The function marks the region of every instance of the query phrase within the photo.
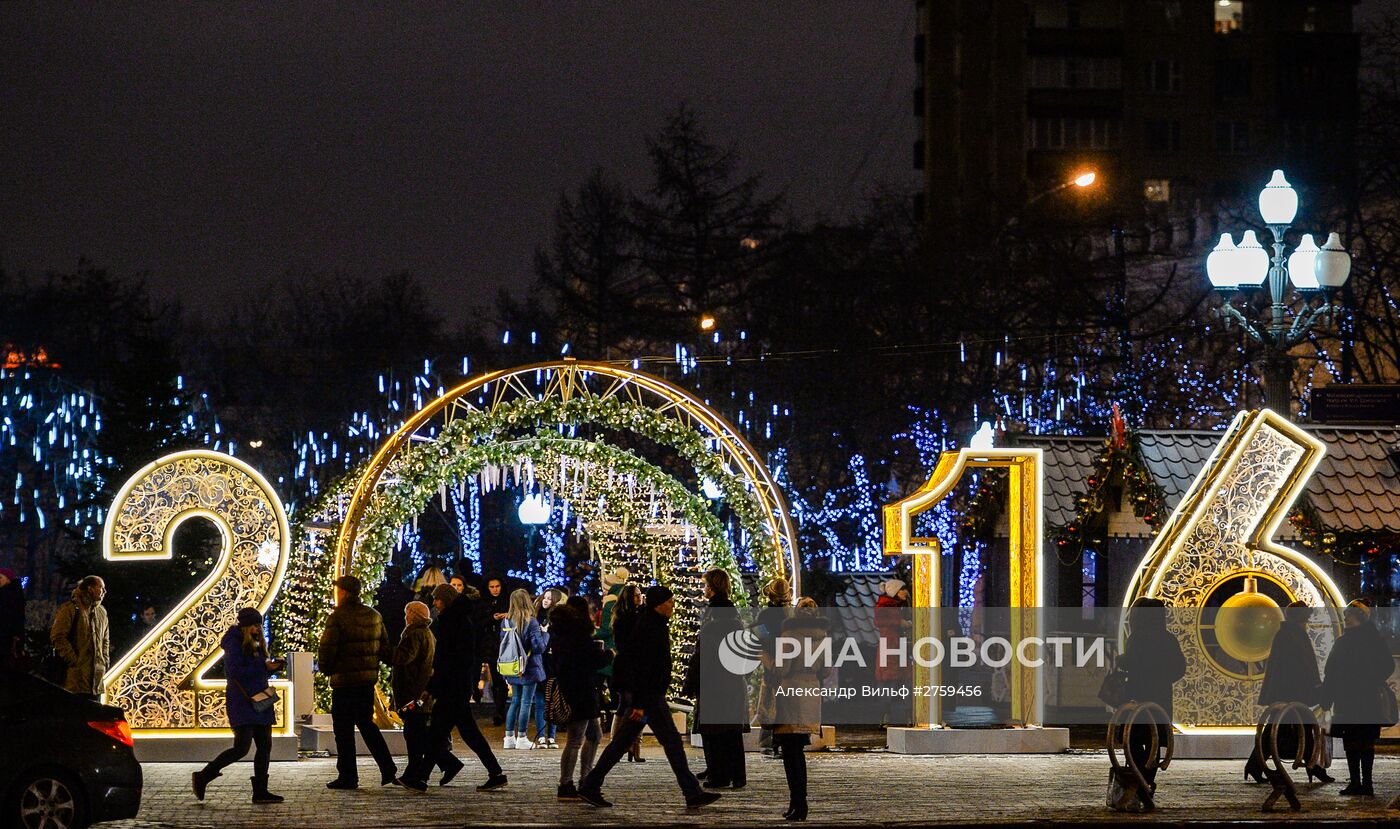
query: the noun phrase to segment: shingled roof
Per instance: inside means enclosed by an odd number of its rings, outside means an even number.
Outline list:
[[[1087,480],[1092,474],[1095,462],[1105,447],[1105,437],[1099,436],[1040,435],[1019,437],[1017,444],[1042,449],[1044,456],[1044,519],[1048,527],[1061,527],[1071,523],[1077,513],[1075,499],[1090,489]]]
[[[1400,533],[1400,470],[1391,455],[1400,447],[1400,429],[1320,426],[1303,427],[1325,443],[1328,449],[1304,491],[1323,525],[1336,531],[1383,530]],[[1139,435],[1141,458],[1152,478],[1162,488],[1166,507],[1174,509],[1220,441],[1223,432],[1172,430],[1144,430]],[[1086,474],[1081,471],[1083,461],[1071,454],[1046,451],[1047,523],[1053,525],[1062,520],[1050,517],[1053,501],[1057,510],[1065,497],[1072,508],[1074,496],[1087,490]],[[1081,441],[1087,439],[1045,436],[1036,439],[1044,447],[1060,441]],[[1063,486],[1073,484],[1073,491],[1065,494]],[[1055,468],[1062,463],[1068,467],[1067,472]]]
[[[1307,486],[1306,492],[1323,525],[1336,531],[1385,530],[1400,532],[1400,471],[1391,454],[1400,450],[1400,429],[1325,427],[1308,427],[1311,433],[1327,444],[1327,451]]]
[[[1172,509],[1176,507],[1212,452],[1219,443],[1223,433],[1204,431],[1166,430],[1144,430],[1139,435],[1139,444],[1142,460],[1154,480],[1162,489],[1166,508]]]

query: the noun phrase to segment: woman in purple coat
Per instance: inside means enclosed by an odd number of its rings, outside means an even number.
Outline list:
[[[234,745],[223,752],[201,770],[192,774],[192,785],[196,799],[203,801],[208,784],[220,776],[221,769],[245,757],[251,745],[255,745],[252,803],[258,804],[283,802],[283,798],[267,790],[271,748],[271,729],[275,722],[275,709],[257,710],[252,699],[269,687],[269,673],[284,667],[284,660],[270,659],[263,631],[263,620],[259,611],[250,607],[239,610],[236,624],[227,631],[222,640],[227,681],[226,706],[229,722],[235,734]]]

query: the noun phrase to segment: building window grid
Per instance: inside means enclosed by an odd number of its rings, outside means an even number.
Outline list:
[[[1182,68],[1179,61],[1172,59],[1149,60],[1145,65],[1145,84],[1147,91],[1156,93],[1171,94],[1180,94],[1184,88]]]
[[[1249,123],[1242,121],[1223,121],[1215,123],[1215,131],[1216,149],[1220,154],[1235,155],[1246,154],[1250,152]]]
[[[1035,56],[1030,61],[1030,86],[1035,89],[1122,89],[1121,62],[1118,58],[1101,58],[1050,56]]]
[[[1030,149],[1056,150],[1067,149],[1114,149],[1118,147],[1121,122],[1117,119],[1107,118],[1060,117],[1037,117],[1030,120]]]

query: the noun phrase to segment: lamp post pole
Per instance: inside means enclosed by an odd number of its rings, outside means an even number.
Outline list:
[[[1350,274],[1350,258],[1336,233],[1331,233],[1322,249],[1317,247],[1311,234],[1304,234],[1292,254],[1285,257],[1285,237],[1297,212],[1297,195],[1280,170],[1275,170],[1272,179],[1259,196],[1259,209],[1272,238],[1272,254],[1266,253],[1252,229],[1245,232],[1238,247],[1229,233],[1225,233],[1207,259],[1207,277],[1224,299],[1216,314],[1228,327],[1238,323],[1250,338],[1263,345],[1262,372],[1266,406],[1285,417],[1292,417],[1293,348],[1307,339],[1316,326],[1330,326],[1343,309],[1331,301],[1331,292],[1342,287]],[[1258,286],[1266,281],[1271,301],[1267,319],[1256,323],[1232,303],[1235,295]],[[1289,322],[1291,306],[1287,295],[1290,282],[1305,302]],[[1321,303],[1314,306],[1312,296],[1320,292]]]

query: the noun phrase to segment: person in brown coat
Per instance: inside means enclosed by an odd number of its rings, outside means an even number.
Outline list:
[[[64,688],[73,693],[97,701],[104,692],[103,678],[110,665],[110,638],[107,613],[102,604],[106,592],[104,580],[91,574],[81,580],[70,601],[63,604],[56,613],[50,632],[51,642],[57,654],[67,666]]]
[[[355,734],[357,727],[381,772],[381,786],[398,783],[397,769],[383,736],[373,719],[375,690],[381,662],[392,665],[393,653],[383,621],[378,612],[361,602],[361,582],[355,576],[343,576],[336,581],[337,606],[328,619],[318,647],[318,672],[329,675],[332,697],[332,719],[337,755],[337,777],[326,785],[332,789],[358,789]]]
[[[793,616],[783,622],[781,632],[782,638],[798,640],[802,644],[797,657],[773,663],[770,674],[775,681],[776,710],[774,736],[781,755],[790,795],[790,807],[782,816],[788,820],[800,821],[807,819],[808,811],[805,748],[813,734],[820,735],[821,729],[822,699],[820,691],[830,669],[819,660],[809,665],[805,655],[813,652],[828,635],[829,625],[812,599],[802,598]]]

